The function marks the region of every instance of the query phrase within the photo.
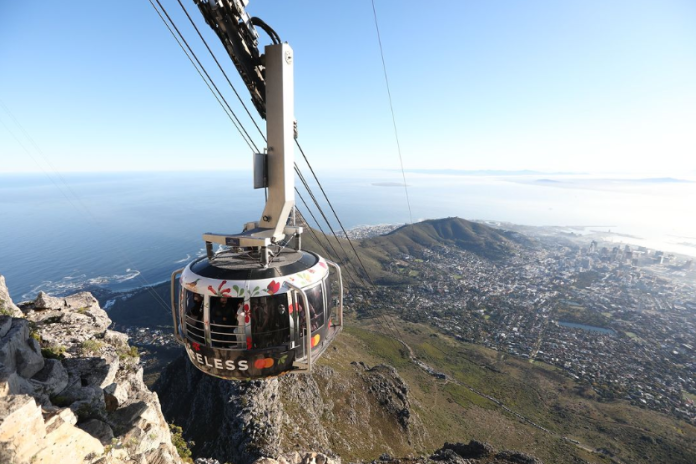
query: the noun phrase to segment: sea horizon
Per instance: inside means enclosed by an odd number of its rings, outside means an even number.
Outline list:
[[[166,281],[172,270],[203,254],[202,232],[239,232],[245,222],[257,220],[263,205],[263,190],[253,190],[250,171],[82,173],[53,173],[51,178],[42,173],[0,174],[0,206],[5,226],[0,236],[0,272],[6,277],[9,289],[18,300],[32,299],[40,290],[54,295],[96,287],[112,291],[125,291]],[[371,170],[354,172],[320,172],[320,180],[347,230],[362,225],[399,224],[455,216],[469,220],[567,228],[581,234],[600,230],[611,241],[696,257],[696,225],[689,215],[689,205],[696,196],[696,184],[688,178],[624,177],[599,178],[588,175],[542,173],[506,175],[463,175],[459,173],[408,173],[407,184],[412,214],[410,218],[400,171]],[[331,213],[321,196],[322,209]],[[333,228],[341,230],[331,216]],[[299,210],[306,209],[298,198]]]

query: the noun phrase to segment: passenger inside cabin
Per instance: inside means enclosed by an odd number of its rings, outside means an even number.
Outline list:
[[[200,343],[204,343],[205,341],[203,318],[204,296],[193,292],[187,291],[186,294],[186,324],[188,336]]]
[[[265,297],[253,298],[251,315],[252,319],[252,336],[254,348],[264,348],[281,345],[289,341],[290,337],[290,330],[289,315],[287,309],[287,294],[281,294]]]
[[[188,294],[187,314],[192,317],[198,320],[202,320],[203,308],[203,296],[199,294],[191,292],[187,292]]]
[[[238,338],[235,334],[238,328],[238,308],[243,306],[243,298],[214,297],[210,297],[210,332],[212,341],[214,346],[226,348],[236,348]]]

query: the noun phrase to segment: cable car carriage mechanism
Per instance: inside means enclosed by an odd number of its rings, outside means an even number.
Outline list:
[[[207,254],[173,273],[171,280],[172,315],[176,340],[184,346],[192,364],[206,374],[225,379],[255,379],[275,376],[288,372],[309,372],[313,364],[342,329],[343,285],[339,265],[300,248],[303,228],[294,223],[294,161],[293,146],[295,135],[293,83],[293,52],[289,45],[280,43],[275,33],[262,21],[249,17],[240,2],[196,0],[207,22],[218,34],[252,94],[252,99],[261,116],[266,118],[267,154],[254,154],[254,188],[268,188],[268,195],[261,220],[246,224],[242,233],[233,235],[204,233]],[[265,47],[265,55],[260,55],[257,48],[258,35],[253,24],[259,24],[277,43]],[[337,271],[337,309],[334,320],[330,269]],[[221,246],[217,252],[212,251],[214,243]]]

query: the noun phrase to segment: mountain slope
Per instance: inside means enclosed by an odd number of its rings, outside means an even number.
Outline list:
[[[516,252],[520,244],[519,238],[486,225],[469,221],[459,218],[444,218],[446,219],[430,220],[404,226],[385,235],[364,240],[361,246],[369,248],[379,247],[390,255],[397,253],[414,254],[424,249],[436,249],[444,247],[453,247],[472,252],[482,257],[495,260],[500,260]]]

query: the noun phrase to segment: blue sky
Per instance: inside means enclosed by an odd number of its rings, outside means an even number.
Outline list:
[[[696,2],[685,1],[447,1],[375,0],[405,167],[409,169],[517,169],[651,173],[659,175],[696,176]],[[0,172],[55,170],[78,171],[250,169],[251,153],[146,0],[46,2],[0,2]],[[370,0],[312,1],[251,0],[248,10],[271,25],[295,49],[296,111],[303,146],[316,168],[399,168],[399,164]],[[240,117],[244,113],[173,0],[162,1]],[[184,0],[247,103],[247,93],[228,58],[190,0]]]

